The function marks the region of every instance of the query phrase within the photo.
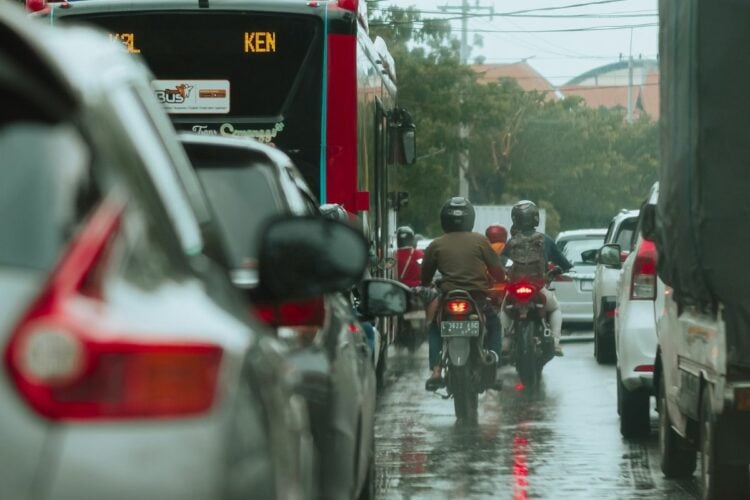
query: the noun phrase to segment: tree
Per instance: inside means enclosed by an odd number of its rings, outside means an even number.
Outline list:
[[[371,36],[381,36],[386,40],[396,62],[399,81],[399,105],[409,110],[416,121],[420,157],[415,166],[396,168],[397,190],[410,192],[410,204],[399,213],[400,220],[429,235],[440,235],[438,213],[444,200],[458,193],[458,154],[467,147],[470,155],[470,199],[477,204],[511,203],[519,199],[532,199],[547,210],[550,230],[605,226],[618,209],[638,206],[657,176],[658,160],[658,127],[645,116],[633,124],[626,123],[623,109],[589,108],[577,97],[554,101],[537,92],[525,92],[511,79],[481,85],[474,70],[459,64],[459,45],[446,21],[423,19],[415,8],[390,8],[386,10],[374,10],[370,20]],[[458,137],[459,122],[469,125],[469,138],[465,141]],[[377,6],[377,1],[369,1],[369,6]]]

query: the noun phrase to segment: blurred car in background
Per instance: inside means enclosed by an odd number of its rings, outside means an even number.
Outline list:
[[[258,253],[263,228],[271,221],[283,215],[305,218],[319,216],[318,205],[301,175],[283,152],[254,140],[182,134],[181,140],[196,171],[215,216],[215,221],[229,249],[232,281],[245,294],[249,312],[273,328],[289,348],[288,359],[301,377],[298,389],[307,401],[315,444],[318,453],[320,496],[324,498],[354,498],[362,491],[374,489],[374,421],[376,386],[373,358],[363,328],[354,315],[350,301],[340,293],[319,294],[301,301],[267,301],[258,295],[259,278]],[[348,249],[331,246],[345,258]],[[315,269],[301,271],[311,275]]]
[[[658,183],[654,183],[641,209],[637,229],[633,235],[632,251],[623,264],[618,286],[617,305],[615,317],[615,329],[617,389],[617,399],[621,433],[626,439],[647,436],[650,432],[650,398],[654,393],[653,376],[657,345],[655,300],[658,293],[663,292],[663,284],[658,278],[656,272],[656,248],[654,242],[644,237],[642,233],[642,218],[648,206],[653,211],[658,200]],[[612,243],[607,249],[612,256],[619,257],[620,246]]]
[[[583,255],[586,251],[595,250],[602,246],[606,229],[580,229],[560,232],[555,241],[558,248],[574,267],[569,272],[555,276],[552,284],[562,313],[564,327],[569,328],[573,325],[578,326],[588,326],[593,323],[592,302],[592,294],[595,265],[595,257],[591,255],[585,259]]]
[[[621,265],[630,253],[638,220],[639,210],[622,210],[614,216],[608,227],[604,240],[604,244],[618,244],[621,250],[620,263],[603,264],[598,253],[592,294],[594,321],[594,354],[598,363],[613,362],[615,358],[614,321],[617,291],[617,284],[621,270]]]

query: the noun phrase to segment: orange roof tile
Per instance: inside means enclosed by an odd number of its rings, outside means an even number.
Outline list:
[[[510,78],[515,80],[523,90],[530,91],[549,92],[551,96],[555,97],[555,89],[546,78],[540,74],[532,67],[524,61],[510,64],[476,64],[471,66],[474,71],[478,74],[478,81],[481,83],[497,82],[500,78]]]

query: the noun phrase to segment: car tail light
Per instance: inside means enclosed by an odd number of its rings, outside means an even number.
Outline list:
[[[287,302],[280,304],[265,304],[257,306],[253,308],[256,315],[269,326],[276,327],[311,326],[323,326],[325,315],[325,306],[323,297],[317,297],[309,300],[292,302]]]
[[[510,285],[507,290],[512,296],[521,301],[527,301],[533,296],[536,291],[536,287],[528,283],[523,282]]]
[[[160,417],[194,414],[209,409],[214,400],[222,349],[212,344],[161,340],[153,341],[143,335],[134,335],[113,329],[101,296],[88,291],[102,289],[95,281],[101,279],[100,266],[108,257],[107,247],[119,230],[122,207],[104,202],[70,245],[68,252],[52,275],[47,287],[25,315],[12,334],[5,353],[6,366],[19,393],[38,413],[51,419],[98,419]]]
[[[656,248],[654,242],[646,240],[642,240],[635,259],[633,265],[631,280],[631,289],[630,298],[636,300],[654,300],[656,295]]]
[[[342,9],[350,11],[356,13],[358,10],[359,5],[359,0],[338,0],[338,6]]]
[[[26,9],[30,12],[39,12],[43,11],[48,8],[48,4],[47,0],[26,0],[25,3]]]
[[[654,365],[639,365],[635,367],[634,371],[637,372],[653,372],[654,370]]]
[[[462,299],[454,299],[446,302],[445,309],[447,313],[454,315],[464,315],[469,313],[472,309],[471,305],[468,300]]]

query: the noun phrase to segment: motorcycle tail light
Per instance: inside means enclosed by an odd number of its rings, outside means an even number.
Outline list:
[[[451,300],[447,302],[445,307],[446,311],[450,314],[458,315],[462,315],[466,314],[472,310],[471,306],[469,301],[461,299],[457,299],[455,300]]]
[[[535,287],[527,283],[519,283],[510,286],[508,290],[511,295],[517,299],[521,301],[527,301],[533,296],[536,291]]]

